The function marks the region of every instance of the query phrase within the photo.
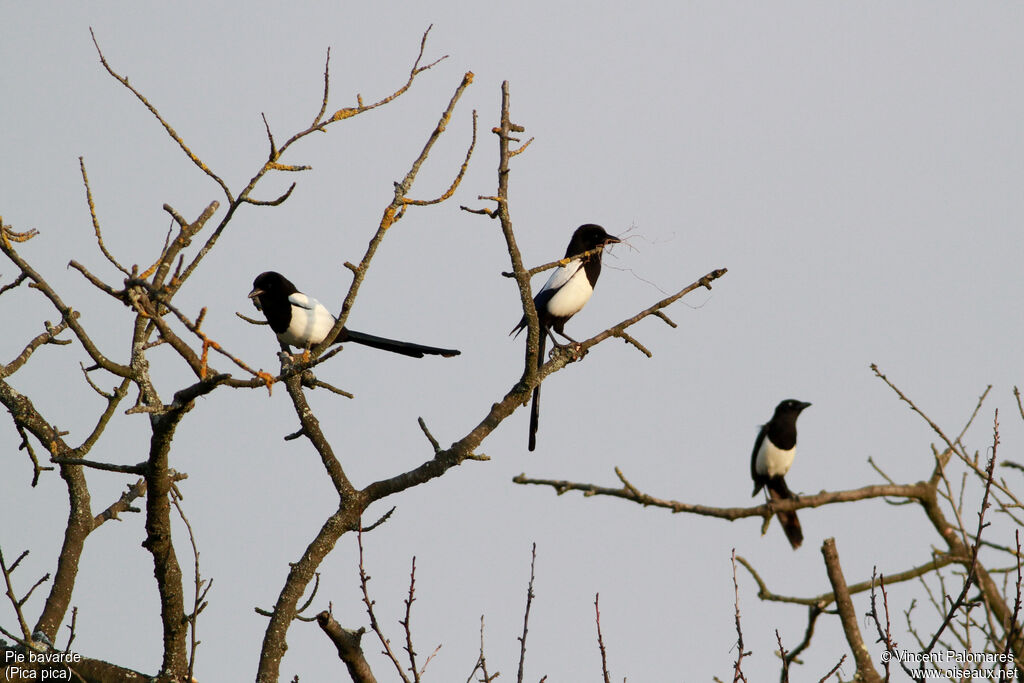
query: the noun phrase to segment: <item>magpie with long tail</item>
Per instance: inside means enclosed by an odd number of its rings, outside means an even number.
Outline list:
[[[336,318],[317,300],[298,291],[295,285],[281,274],[273,271],[260,273],[255,279],[249,296],[263,313],[272,329],[282,343],[301,349],[308,349],[323,341],[336,323]],[[333,343],[351,342],[411,357],[421,358],[425,355],[455,356],[460,354],[460,350],[439,348],[408,342],[399,341],[360,332],[343,327]]]
[[[607,233],[600,225],[586,224],[576,228],[569,243],[564,257],[569,262],[556,268],[546,283],[533,298],[540,326],[540,336],[537,360],[538,368],[544,364],[546,339],[549,335],[555,347],[566,346],[559,343],[553,333],[557,333],[574,344],[579,343],[564,333],[565,323],[582,309],[590,298],[600,274],[603,247],[610,244],[619,243],[620,239]],[[540,384],[533,391],[530,417],[529,450],[535,451],[539,414]],[[528,325],[525,315],[510,333],[516,336]]]
[[[778,404],[771,419],[761,427],[755,442],[751,458],[751,474],[754,484],[752,496],[756,496],[761,489],[765,487],[771,501],[791,499],[795,497],[787,487],[784,477],[789,470],[795,457],[797,436],[796,421],[801,412],[812,404],[787,398]],[[794,550],[802,544],[803,536],[799,520],[795,511],[780,511],[775,514]]]

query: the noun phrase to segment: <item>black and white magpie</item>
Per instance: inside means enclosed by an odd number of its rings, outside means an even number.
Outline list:
[[[282,275],[272,270],[260,274],[254,279],[252,291],[247,295],[254,301],[254,305],[263,312],[270,326],[282,343],[301,349],[308,349],[324,340],[336,322],[336,318],[317,300],[298,291],[294,284]],[[334,343],[352,342],[379,349],[421,359],[425,354],[452,357],[460,354],[459,350],[439,348],[384,338],[360,332],[343,327]]]
[[[564,326],[569,319],[583,308],[591,296],[601,271],[602,248],[608,244],[619,243],[620,239],[607,233],[602,227],[594,224],[585,224],[575,229],[564,256],[569,262],[556,268],[546,283],[534,297],[540,328],[540,336],[537,362],[538,368],[544,364],[546,338],[550,335],[553,344],[557,347],[562,346],[554,336],[555,332],[571,342],[578,343],[564,333]],[[530,421],[529,450],[535,451],[539,412],[540,384],[533,390]],[[516,336],[527,326],[525,315],[510,333]],[[598,248],[596,253],[585,256],[580,255]]]
[[[751,474],[754,484],[752,496],[756,495],[765,486],[772,501],[790,499],[794,497],[785,483],[784,476],[789,470],[795,457],[797,440],[796,421],[801,412],[812,404],[792,399],[786,399],[778,404],[771,419],[761,427],[755,442],[751,458]],[[788,539],[794,549],[798,548],[804,539],[796,511],[780,511],[776,514]]]

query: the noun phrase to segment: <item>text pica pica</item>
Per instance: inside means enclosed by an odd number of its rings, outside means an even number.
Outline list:
[[[754,484],[753,497],[764,487],[766,487],[772,501],[794,498],[785,482],[784,476],[788,471],[795,457],[797,437],[796,422],[800,412],[812,404],[788,398],[778,404],[771,419],[761,427],[755,442],[751,458],[751,474]],[[779,511],[777,517],[787,537],[794,549],[798,548],[804,539],[796,511]]]
[[[540,326],[539,350],[537,360],[538,368],[544,363],[546,337],[550,335],[554,346],[562,346],[553,335],[554,331],[571,342],[578,343],[564,333],[564,326],[569,319],[581,310],[590,298],[601,271],[602,248],[606,245],[621,242],[619,238],[608,234],[600,225],[586,224],[576,229],[569,243],[564,258],[570,259],[568,263],[556,268],[546,283],[534,298]],[[535,450],[539,411],[540,384],[533,390],[531,410],[529,440],[529,451]],[[512,331],[516,336],[528,325],[525,315]],[[595,249],[599,251],[584,257],[580,255]]]
[[[264,314],[270,326],[282,343],[302,349],[308,349],[324,340],[337,320],[327,309],[316,300],[298,291],[293,283],[277,272],[269,271],[260,274],[255,278],[252,291],[247,295]],[[384,338],[355,331],[343,327],[334,343],[352,342],[408,356],[421,358],[426,354],[448,357],[459,355],[459,350],[438,348]]]

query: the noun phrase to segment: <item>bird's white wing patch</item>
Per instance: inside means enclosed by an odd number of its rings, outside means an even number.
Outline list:
[[[301,348],[317,344],[325,338],[332,328],[336,321],[333,315],[321,304],[317,300],[302,293],[296,292],[289,296],[288,300],[292,304],[291,319],[288,329],[278,336],[284,343]]]
[[[568,264],[556,268],[540,291],[542,292],[548,290],[557,289],[565,285],[577,272],[581,271],[583,264],[579,259],[572,259]]]
[[[767,436],[762,441],[756,459],[755,468],[758,474],[770,476],[784,476],[790,468],[795,457],[796,450],[795,446],[788,450],[783,450],[775,446]]]
[[[300,292],[295,292],[288,297],[288,301],[293,305],[308,310],[314,310],[317,306],[321,306],[317,300]]]

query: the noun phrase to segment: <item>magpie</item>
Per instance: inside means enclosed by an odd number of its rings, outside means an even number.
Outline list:
[[[761,427],[755,441],[751,458],[751,474],[754,484],[752,498],[765,486],[772,501],[790,499],[795,497],[788,488],[784,479],[795,457],[797,440],[796,421],[800,413],[812,404],[792,399],[786,399],[778,404],[771,419]],[[780,511],[776,514],[788,539],[794,549],[798,548],[804,539],[796,511]]]
[[[308,349],[324,340],[336,322],[336,318],[317,300],[298,291],[295,285],[281,274],[273,271],[268,271],[256,276],[249,296],[256,307],[263,312],[270,326],[282,343],[302,349]],[[459,355],[459,350],[439,348],[384,338],[360,332],[343,327],[334,343],[351,342],[420,359],[426,354],[448,357]]]
[[[538,369],[544,364],[546,339],[549,334],[555,347],[563,347],[554,336],[555,332],[575,344],[579,343],[564,333],[564,326],[569,319],[583,308],[591,296],[601,271],[602,248],[608,244],[619,243],[620,239],[607,233],[600,225],[586,224],[575,229],[564,256],[569,262],[556,268],[546,283],[536,295],[534,301],[540,325],[540,335],[537,361]],[[540,384],[533,391],[530,417],[529,450],[535,451],[539,412]],[[528,325],[525,314],[510,333],[516,336]],[[585,256],[581,254],[595,249],[599,251]]]

